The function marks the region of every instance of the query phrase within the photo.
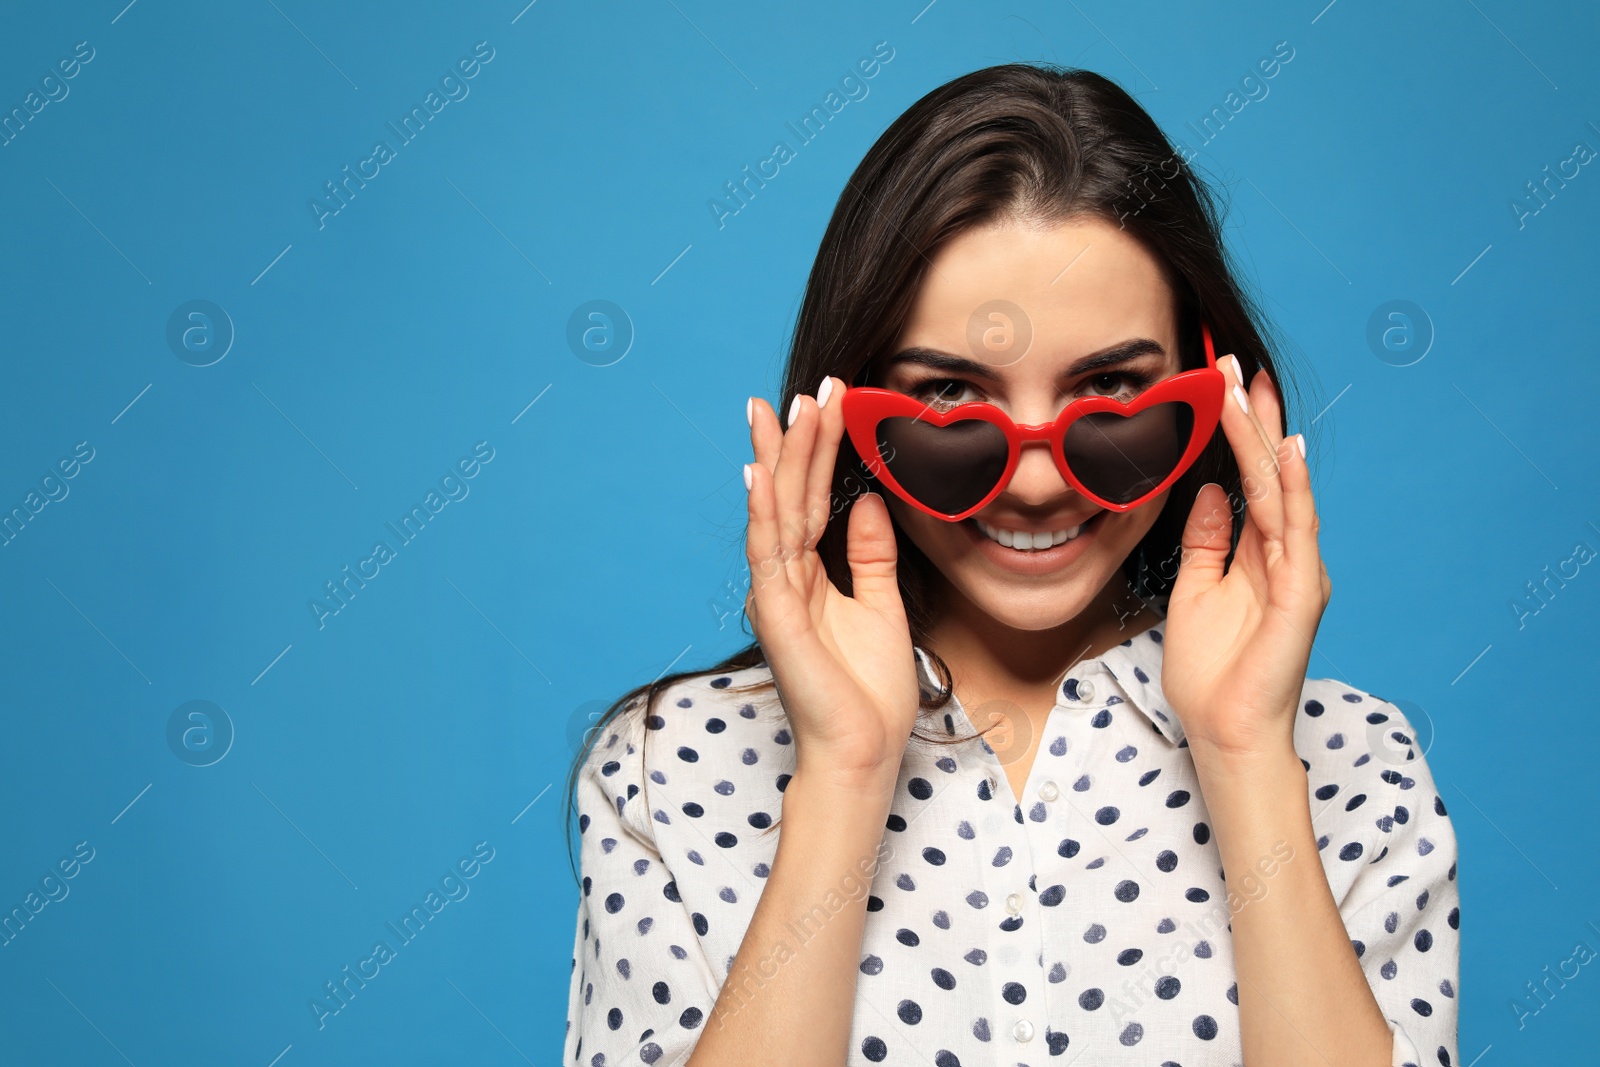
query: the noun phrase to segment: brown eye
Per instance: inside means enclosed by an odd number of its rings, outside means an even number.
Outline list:
[[[971,387],[967,382],[957,379],[929,379],[914,386],[908,390],[908,395],[925,403],[938,410],[944,410],[970,401],[975,398],[963,396],[963,392]]]
[[[1091,395],[1130,398],[1148,385],[1148,379],[1141,375],[1123,372],[1096,375],[1087,382]]]

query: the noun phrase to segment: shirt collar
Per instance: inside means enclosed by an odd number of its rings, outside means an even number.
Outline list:
[[[1074,710],[1097,705],[1101,707],[1122,703],[1132,705],[1175,747],[1186,744],[1180,719],[1167,700],[1160,686],[1165,619],[1149,629],[1113,647],[1098,657],[1074,663],[1057,692],[1057,704]],[[928,654],[921,646],[915,646],[921,680],[932,691],[938,686]],[[1078,681],[1085,678],[1096,678],[1096,699],[1081,706],[1074,696]],[[1101,681],[1109,681],[1109,693]]]

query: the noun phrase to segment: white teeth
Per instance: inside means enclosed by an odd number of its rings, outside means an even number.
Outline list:
[[[1078,536],[1082,529],[1082,524],[1069,528],[1054,531],[1033,533],[1011,531],[990,526],[980,520],[974,520],[984,535],[1006,547],[1021,550],[1037,550],[1049,548]]]

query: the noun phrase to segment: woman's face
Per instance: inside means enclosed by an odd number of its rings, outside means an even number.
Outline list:
[[[1120,228],[1103,220],[1086,218],[1042,225],[1010,221],[970,229],[951,240],[935,255],[900,340],[881,366],[874,384],[916,396],[937,411],[977,399],[995,404],[1018,423],[1050,423],[1071,400],[1097,394],[1126,401],[1179,369],[1173,293],[1153,255]],[[885,494],[895,520],[959,594],[991,618],[1013,629],[1052,629],[1079,615],[1100,593],[1159,515],[1168,492],[1124,513],[1107,512],[1066,483],[1044,444],[1024,444],[1014,476],[1004,490],[978,514],[955,524],[938,519]],[[1049,549],[1004,547],[1000,531],[1052,534]]]

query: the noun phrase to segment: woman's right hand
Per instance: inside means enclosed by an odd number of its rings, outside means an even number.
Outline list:
[[[849,786],[892,787],[919,710],[918,674],[907,618],[897,582],[897,547],[887,505],[877,493],[864,494],[850,507],[846,544],[854,595],[844,596],[828,577],[816,548],[831,512],[833,470],[843,430],[841,380],[828,377],[819,391],[824,403],[804,394],[797,396],[787,432],[765,400],[753,397],[750,406],[754,463],[747,465],[749,520],[746,551],[752,580],[744,608],[770,667],[796,742],[797,772]]]

